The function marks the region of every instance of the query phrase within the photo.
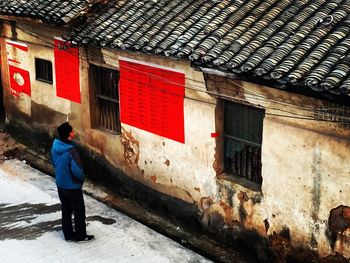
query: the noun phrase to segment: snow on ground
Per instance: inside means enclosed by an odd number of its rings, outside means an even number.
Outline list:
[[[0,248],[1,262],[7,263],[18,262],[103,262],[150,262],[154,263],[179,262],[210,262],[210,261],[164,236],[156,232],[109,207],[87,196],[84,196],[87,210],[88,234],[95,234],[96,240],[88,243],[80,244],[64,241],[62,232],[60,230],[60,218],[59,201],[54,183],[54,179],[17,160],[9,160],[0,165]]]

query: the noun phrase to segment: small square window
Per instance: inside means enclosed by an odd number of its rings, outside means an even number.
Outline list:
[[[36,79],[47,83],[52,84],[53,83],[52,68],[52,62],[47,60],[36,58],[35,59],[36,78]]]

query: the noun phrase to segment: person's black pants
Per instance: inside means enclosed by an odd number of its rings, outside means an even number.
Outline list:
[[[80,189],[64,189],[58,188],[58,193],[62,206],[62,229],[66,240],[72,239],[74,237],[79,240],[80,239],[84,239],[86,235],[86,229],[85,218],[86,220],[85,211],[85,207],[82,190]],[[74,214],[75,235],[74,233],[72,225],[72,212]]]

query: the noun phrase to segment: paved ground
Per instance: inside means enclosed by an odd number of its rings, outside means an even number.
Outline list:
[[[209,260],[199,255],[168,238],[133,220],[127,216],[97,201],[89,196],[85,196],[88,223],[87,232],[96,235],[96,240],[85,244],[68,243],[64,241],[60,226],[60,206],[53,178],[30,167],[24,161],[14,160],[5,160],[0,163],[0,255],[2,263],[19,262],[137,262],[209,262]]]

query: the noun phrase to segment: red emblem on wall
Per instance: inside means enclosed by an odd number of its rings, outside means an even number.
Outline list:
[[[13,66],[9,65],[10,81],[11,85],[11,89],[16,93],[24,93],[30,96],[31,96],[31,92],[30,79],[29,72],[20,68]]]

